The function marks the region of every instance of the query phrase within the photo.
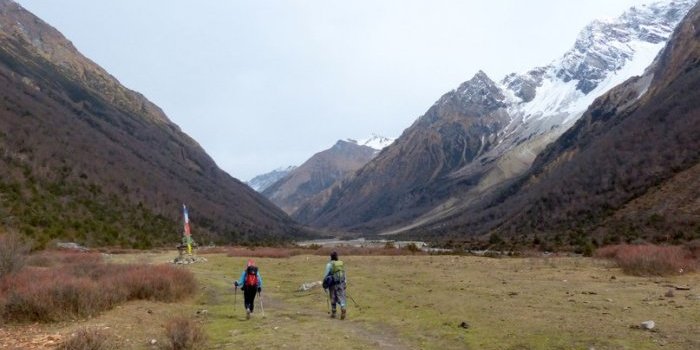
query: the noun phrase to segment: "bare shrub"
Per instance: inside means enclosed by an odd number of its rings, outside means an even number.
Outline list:
[[[201,255],[206,254],[224,254],[229,252],[230,247],[224,246],[217,246],[213,247],[205,246],[204,247],[200,247],[197,252],[197,253]]]
[[[700,240],[694,240],[692,241],[687,243],[686,246],[692,255],[694,259],[699,260],[700,260]]]
[[[0,278],[6,275],[17,272],[24,266],[26,255],[30,248],[28,244],[24,242],[18,234],[14,233],[7,233],[3,234],[0,234]]]
[[[27,265],[31,266],[46,267],[72,265],[85,265],[98,264],[103,262],[102,254],[95,252],[86,252],[63,250],[45,250],[29,255],[27,259]]]
[[[168,302],[178,300],[196,291],[196,282],[191,272],[168,265],[153,266],[149,265],[119,265],[99,263],[93,263],[93,258],[84,259],[72,257],[62,261],[84,261],[80,263],[68,264],[49,268],[28,267],[17,273],[0,280],[0,318],[17,322],[47,322],[67,320],[91,316],[129,300],[144,299]]]
[[[57,348],[59,350],[105,350],[118,349],[112,342],[111,335],[96,329],[82,328],[61,343]]]
[[[406,249],[396,249],[395,245],[391,244],[379,247],[364,247],[348,246],[326,247],[314,244],[308,247],[257,247],[253,248],[243,247],[228,247],[226,250],[227,256],[232,257],[274,258],[287,258],[299,255],[315,255],[328,256],[332,251],[336,251],[339,255],[346,256],[395,256],[404,255],[427,254],[416,246],[414,247],[407,246]]]
[[[421,251],[421,249],[414,243],[409,243],[409,244],[405,246],[405,250],[406,249],[412,253],[416,253]]]
[[[329,255],[332,251],[336,251],[340,256],[398,256],[405,255],[426,254],[421,251],[415,252],[408,249],[401,249],[381,247],[365,247],[343,246],[338,247],[326,247],[316,250],[313,254],[320,255]]]
[[[165,348],[175,350],[185,350],[204,349],[207,342],[207,337],[201,326],[191,319],[183,317],[179,317],[170,320],[165,326],[166,337],[168,342]]]
[[[609,246],[601,248],[596,251],[596,257],[610,259],[614,260],[623,271],[628,274],[640,276],[659,276],[679,274],[686,272],[695,271],[698,267],[698,261],[687,248],[679,246],[659,246],[646,244],[644,245],[619,245]]]
[[[615,259],[622,245],[608,245],[610,246],[605,246],[600,248],[596,251],[594,256],[597,258],[610,259]]]
[[[298,248],[272,247],[258,247],[254,248],[238,247],[230,247],[227,254],[229,256],[237,256],[261,258],[287,258],[292,256],[304,254],[304,249]]]
[[[3,312],[3,317],[8,320],[19,322],[30,322],[39,321],[44,322],[57,321],[92,315],[111,306],[116,301],[110,300],[109,295],[103,293],[97,283],[86,278],[72,276],[64,271],[53,271],[27,268],[3,281],[0,287],[0,294],[6,295],[6,299]]]
[[[109,283],[120,288],[125,288],[128,292],[128,300],[145,299],[168,302],[175,301],[192,294],[196,291],[196,282],[190,270],[180,269],[167,265],[159,265],[157,266],[131,266],[125,271],[120,274],[115,276]]]

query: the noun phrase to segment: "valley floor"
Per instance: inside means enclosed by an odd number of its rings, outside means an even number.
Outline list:
[[[1,327],[0,334],[3,340],[0,349],[44,347],[86,325],[107,329],[119,339],[120,348],[154,349],[165,342],[163,325],[167,319],[176,315],[187,315],[201,322],[209,337],[209,347],[213,349],[306,349],[334,347],[340,349],[655,349],[700,349],[700,273],[658,279],[626,276],[606,262],[587,258],[488,258],[453,256],[341,257],[348,269],[348,291],[356,303],[350,300],[348,319],[343,321],[328,318],[328,306],[322,289],[296,293],[302,283],[320,280],[327,259],[319,256],[298,256],[280,259],[261,258],[255,259],[264,280],[263,300],[264,316],[256,299],[256,311],[251,320],[245,321],[240,292],[235,296],[239,305],[234,305],[234,292],[230,284],[241,272],[248,257],[227,257],[223,255],[205,255],[209,262],[182,267],[193,270],[200,283],[200,292],[188,301],[170,304],[139,301],[129,303],[91,319],[59,324]],[[160,254],[116,255],[109,258],[115,262],[168,262],[176,253]],[[652,332],[633,328],[646,320],[655,320],[656,326]],[[681,286],[688,286],[691,290],[677,290]],[[156,345],[148,344],[151,339],[157,339]]]

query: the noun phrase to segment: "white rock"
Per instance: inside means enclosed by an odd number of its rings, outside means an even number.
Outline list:
[[[315,282],[310,282],[304,283],[301,285],[297,291],[307,291],[320,286],[322,285],[322,281],[313,281]]]
[[[648,320],[650,321],[645,321],[640,324],[640,327],[643,329],[648,330],[652,330],[655,326],[655,322],[652,320]]]

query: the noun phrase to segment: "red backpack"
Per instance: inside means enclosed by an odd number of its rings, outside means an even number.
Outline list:
[[[245,284],[244,284],[247,288],[248,286],[257,288],[258,284],[258,279],[257,275],[258,269],[256,266],[248,266],[246,270]]]

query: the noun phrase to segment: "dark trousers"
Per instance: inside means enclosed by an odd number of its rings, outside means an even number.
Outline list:
[[[340,304],[342,310],[346,308],[346,282],[342,281],[333,285],[329,288],[330,296],[330,300],[332,307],[334,313],[336,309],[336,304]]]
[[[257,288],[251,287],[244,287],[246,288],[242,288],[244,295],[244,302],[245,308],[251,311],[252,312],[254,308],[254,300],[257,292]]]

